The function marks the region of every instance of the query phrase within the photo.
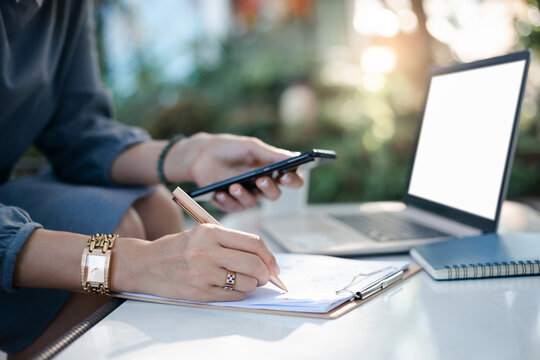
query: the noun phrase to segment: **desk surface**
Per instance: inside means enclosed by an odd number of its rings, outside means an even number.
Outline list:
[[[457,359],[464,358],[487,359],[537,359],[540,352],[540,277],[529,277],[443,282],[434,281],[424,271],[338,319],[325,320],[219,310],[197,309],[177,306],[128,301],[58,355],[58,359],[94,359],[105,358],[124,359],[173,358],[196,359],[223,358],[230,359],[313,359]],[[508,202],[504,207],[501,228],[507,231],[529,228],[539,232],[540,214]],[[223,221],[226,226],[252,231],[259,216],[257,210],[246,213],[229,216]],[[408,258],[402,255],[379,257],[390,259]],[[249,226],[240,227],[240,222]]]

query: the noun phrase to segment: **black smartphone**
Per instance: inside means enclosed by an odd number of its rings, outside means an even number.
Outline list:
[[[203,195],[210,195],[217,191],[228,191],[229,186],[233,184],[238,183],[250,190],[256,187],[255,180],[262,176],[270,176],[275,179],[280,175],[286,172],[296,170],[297,166],[308,164],[311,168],[335,159],[336,155],[334,151],[330,150],[313,149],[313,150],[306,152],[294,157],[268,165],[262,167],[230,178],[195,190],[189,193],[190,197],[195,198],[199,198]],[[211,198],[209,196],[204,198]]]

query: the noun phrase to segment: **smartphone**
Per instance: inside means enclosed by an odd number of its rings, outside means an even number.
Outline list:
[[[336,159],[336,155],[334,151],[330,150],[314,149],[294,157],[268,165],[216,183],[200,188],[189,193],[190,197],[202,200],[211,198],[212,193],[219,191],[228,191],[229,186],[236,183],[240,184],[249,190],[256,188],[255,181],[256,179],[263,176],[269,176],[275,179],[283,173],[296,170],[301,165],[305,165],[311,168],[327,162]],[[202,195],[207,195],[203,199]]]

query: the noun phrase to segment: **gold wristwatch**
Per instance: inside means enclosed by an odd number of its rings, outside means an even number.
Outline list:
[[[109,273],[112,252],[111,250],[118,235],[95,234],[88,239],[87,246],[83,253],[81,261],[81,281],[83,289],[88,292],[111,295],[110,284],[110,271]]]

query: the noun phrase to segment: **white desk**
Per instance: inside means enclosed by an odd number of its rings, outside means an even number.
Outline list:
[[[336,320],[325,320],[218,310],[198,309],[131,301],[126,302],[61,353],[59,359],[159,359],[163,358],[186,359],[340,359],[540,359],[540,277],[530,277],[442,282],[437,282],[422,272]],[[531,210],[508,202],[504,207],[501,228],[507,231],[528,228],[540,232],[540,215]],[[259,217],[257,210],[246,213],[231,215],[223,221],[226,226],[240,228],[239,223],[250,225],[241,228],[252,231]],[[393,259],[405,256],[386,256]]]

